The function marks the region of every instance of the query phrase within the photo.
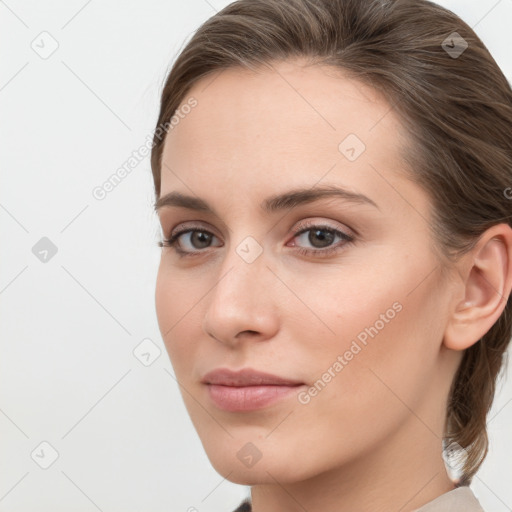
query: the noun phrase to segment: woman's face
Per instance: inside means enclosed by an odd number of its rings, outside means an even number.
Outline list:
[[[197,101],[168,133],[163,154],[161,198],[174,192],[208,204],[209,210],[166,200],[158,210],[164,237],[193,228],[178,237],[174,247],[163,247],[156,287],[156,307],[159,326],[188,411],[212,465],[234,483],[294,482],[366,459],[376,461],[392,448],[404,458],[429,445],[441,448],[440,433],[444,422],[444,401],[461,353],[443,349],[443,334],[452,297],[447,279],[442,279],[429,232],[430,202],[425,192],[402,175],[400,125],[390,107],[376,91],[320,67],[301,67],[298,61],[286,61],[258,73],[234,68],[197,82],[181,105],[193,97]],[[242,386],[243,382],[203,383],[206,374],[216,369],[250,369],[278,376],[297,385]]]

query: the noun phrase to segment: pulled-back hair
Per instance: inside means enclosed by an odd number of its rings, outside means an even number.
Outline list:
[[[175,60],[163,88],[157,127],[167,126],[190,89],[200,79],[228,68],[239,67],[254,70],[280,60],[303,57],[312,63],[333,66],[353,78],[380,91],[401,121],[412,143],[403,149],[403,158],[411,178],[429,194],[433,209],[431,228],[434,244],[449,264],[473,248],[485,230],[496,224],[512,222],[512,96],[510,84],[483,43],[471,28],[452,12],[427,0],[238,0],[229,5],[202,24]],[[479,341],[465,350],[461,363],[454,377],[448,399],[443,440],[445,446],[461,446],[465,455],[459,485],[469,485],[488,452],[486,418],[492,404],[500,371],[512,333],[512,301],[504,296],[507,303],[499,319]],[[151,160],[156,198],[160,197],[162,152],[165,139],[160,131],[155,131]]]

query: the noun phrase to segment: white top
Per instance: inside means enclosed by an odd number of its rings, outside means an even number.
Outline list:
[[[462,486],[441,495],[418,509],[416,509],[412,512],[485,512],[478,500],[472,491],[469,486]]]
[[[462,486],[447,492],[441,495],[419,508],[412,512],[485,512],[476,497],[468,486]],[[250,502],[250,498],[246,498],[234,512],[251,512],[252,508]]]

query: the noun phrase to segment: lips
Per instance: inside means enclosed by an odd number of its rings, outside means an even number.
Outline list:
[[[220,368],[207,373],[203,378],[201,382],[205,384],[211,384],[235,387],[256,386],[297,386],[305,383],[294,379],[290,379],[267,373],[254,370],[249,368],[245,368],[237,372],[227,369]]]
[[[230,412],[247,412],[264,408],[292,396],[304,383],[300,381],[258,371],[249,368],[245,368],[237,372],[226,369],[216,369],[206,374],[201,381],[206,386],[208,398],[220,409]]]

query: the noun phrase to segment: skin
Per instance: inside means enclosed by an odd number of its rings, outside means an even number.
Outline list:
[[[395,114],[378,92],[331,70],[298,59],[277,63],[258,72],[231,68],[197,82],[189,92],[199,103],[167,134],[163,154],[161,197],[173,190],[205,199],[217,215],[173,206],[158,210],[164,238],[189,224],[214,235],[205,248],[187,234],[180,237],[181,248],[196,255],[180,258],[171,247],[163,247],[155,294],[158,323],[188,411],[213,467],[230,481],[251,486],[254,512],[318,510],[344,512],[412,511],[453,488],[441,455],[445,408],[450,386],[464,349],[476,342],[500,316],[511,288],[512,234],[507,224],[495,225],[457,266],[441,272],[442,262],[433,247],[430,229],[431,202],[426,192],[407,179],[399,149],[408,141]],[[372,326],[397,302],[402,307],[337,374],[305,405],[294,394],[266,408],[249,412],[227,412],[216,407],[200,380],[207,371],[221,367],[236,370],[249,367],[304,382],[303,391],[312,387],[366,327]],[[329,183],[366,195],[378,205],[350,203],[341,198],[325,199],[287,211],[267,213],[259,205],[267,197],[299,187],[313,188]],[[306,219],[355,235],[353,243],[336,238],[329,244],[340,248],[330,256],[298,254],[299,247],[325,250],[312,231],[295,236]],[[355,161],[348,160],[337,147],[352,132],[367,146]],[[263,252],[249,264],[235,251],[248,235],[256,239]],[[241,462],[236,453],[250,441],[262,456],[251,468]]]

